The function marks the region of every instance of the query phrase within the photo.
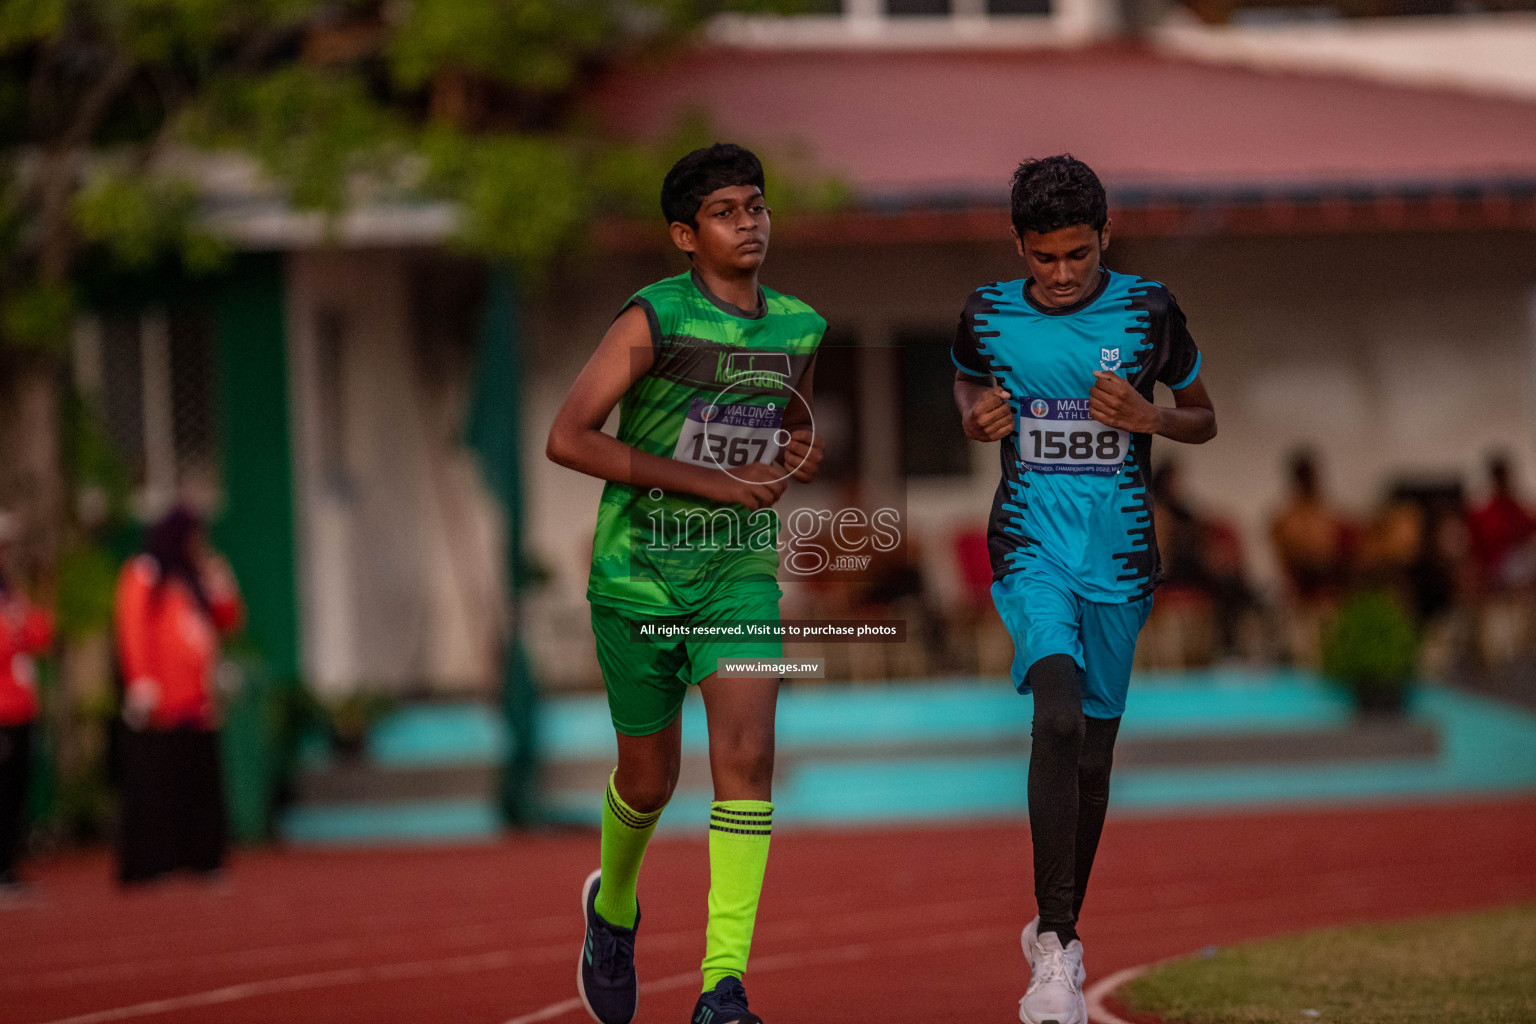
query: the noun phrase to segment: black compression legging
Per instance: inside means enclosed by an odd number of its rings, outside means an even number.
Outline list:
[[[1120,719],[1088,718],[1082,711],[1083,672],[1069,655],[1055,654],[1038,660],[1027,673],[1035,701],[1028,792],[1037,906],[1041,917],[1040,932],[1056,931],[1064,945],[1076,937],[1075,924],[1080,911],[1107,810],[1113,750]]]

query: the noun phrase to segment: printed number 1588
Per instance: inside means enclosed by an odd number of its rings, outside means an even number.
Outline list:
[[[1026,435],[1033,440],[1033,454],[1035,459],[1054,460],[1116,460],[1122,457],[1120,432],[1111,430],[1100,432],[1096,435],[1088,431],[1048,431],[1032,430]]]

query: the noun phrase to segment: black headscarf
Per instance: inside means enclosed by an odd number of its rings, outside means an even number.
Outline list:
[[[156,588],[157,594],[173,579],[179,579],[186,585],[204,612],[211,612],[211,606],[203,586],[193,552],[192,540],[203,528],[202,517],[185,505],[176,505],[150,529],[146,538],[144,551],[157,561],[160,571],[160,578]]]

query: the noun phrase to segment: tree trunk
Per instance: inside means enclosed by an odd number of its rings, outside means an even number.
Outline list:
[[[66,515],[64,472],[61,437],[61,394],[62,360],[48,353],[0,353],[0,506],[16,514],[23,532],[18,547],[20,577],[39,589],[38,598],[51,604]]]

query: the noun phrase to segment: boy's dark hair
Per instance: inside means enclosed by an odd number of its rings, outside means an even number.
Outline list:
[[[697,229],[697,212],[704,198],[718,189],[740,185],[751,185],[765,191],[765,180],[761,163],[755,155],[745,148],[730,143],[717,143],[711,146],[694,150],[677,161],[665,177],[661,192],[661,207],[668,224],[680,222]]]
[[[1028,159],[1022,162],[1013,175],[1011,190],[1011,217],[1015,229],[1021,238],[1027,230],[1043,234],[1080,224],[1087,224],[1097,232],[1102,230],[1108,219],[1106,192],[1096,174],[1084,163],[1067,154],[1037,159]]]

